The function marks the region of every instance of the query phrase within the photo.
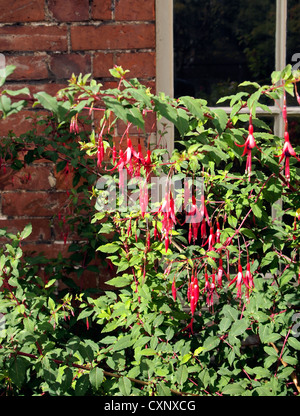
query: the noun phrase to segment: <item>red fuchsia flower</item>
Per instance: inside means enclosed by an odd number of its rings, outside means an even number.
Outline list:
[[[143,219],[146,212],[148,204],[148,193],[147,182],[145,181],[142,182],[144,183],[140,183],[140,190],[139,199],[141,211],[141,212]]]
[[[247,269],[245,273],[245,279],[244,279],[246,287],[247,287],[246,292],[246,297],[249,301],[249,290],[252,290],[254,287],[253,277],[250,270],[250,264],[248,260],[247,265]]]
[[[77,114],[71,118],[70,129],[70,133],[74,133],[73,132],[78,134],[79,133],[78,122],[77,123],[78,114]]]
[[[212,273],[211,277],[212,279],[210,283],[207,272],[205,272],[205,286],[204,290],[207,294],[206,298],[206,302],[208,307],[212,307],[214,303],[214,294],[218,295],[217,294],[216,290],[215,277],[215,273]]]
[[[219,264],[217,276],[217,281],[218,287],[222,287],[222,279],[224,273],[226,276],[226,274],[223,267],[223,261],[221,257],[219,259]]]
[[[296,153],[291,144],[289,138],[289,133],[286,131],[284,134],[285,143],[284,144],[281,155],[279,155],[280,158],[279,161],[280,164],[285,157],[285,176],[288,183],[290,180],[290,164],[289,166],[290,157],[295,157],[300,162],[300,158],[297,157]]]
[[[197,206],[196,199],[194,195],[193,194],[192,199],[191,208],[189,212],[186,213],[186,216],[190,216],[192,218],[188,220],[190,223],[189,227],[189,231],[188,240],[190,244],[192,237],[194,242],[197,240],[198,232],[198,230],[201,224],[202,215]]]
[[[210,234],[207,240],[203,245],[204,247],[207,243],[208,245],[208,251],[210,251],[214,250],[215,239],[215,235],[214,232],[213,227],[210,227]]]
[[[201,195],[201,215],[203,218],[201,226],[201,235],[203,239],[206,238],[207,234],[206,233],[206,222],[208,226],[211,227],[211,224],[207,209],[205,201],[205,196],[203,195]]]
[[[176,223],[175,209],[175,205],[173,197],[171,192],[166,191],[165,198],[163,203],[160,207],[158,211],[163,217],[162,222],[162,233],[165,240],[165,246],[166,252],[168,251],[169,243],[169,237],[170,231]]]
[[[251,118],[250,117],[250,122],[248,130],[248,136],[244,144],[244,145],[235,144],[239,147],[244,147],[244,151],[242,155],[243,158],[246,154],[247,155],[246,166],[246,174],[247,172],[250,178],[250,176],[252,168],[252,148],[257,147],[256,144],[253,134],[253,126],[251,122]]]
[[[174,277],[172,284],[172,293],[174,301],[176,301],[177,296],[177,292],[175,279]]]
[[[244,283],[248,290],[249,288],[247,281],[244,279],[243,272],[242,268],[240,263],[239,262],[238,268],[238,272],[235,278],[229,283],[228,287],[232,285],[234,283],[236,283],[237,291],[237,298],[241,298],[242,293],[241,286],[242,288],[242,283]]]
[[[190,304],[190,308],[192,316],[194,316],[194,315],[199,298],[199,288],[198,281],[197,277],[192,274],[191,279],[191,280],[188,285],[188,300]]]
[[[215,235],[215,237],[216,243],[220,243],[220,239],[221,233],[219,222],[217,220],[217,225],[216,223],[217,229]]]

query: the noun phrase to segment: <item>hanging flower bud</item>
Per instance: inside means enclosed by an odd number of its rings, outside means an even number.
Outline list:
[[[286,131],[284,134],[285,143],[284,144],[281,155],[279,155],[280,158],[279,161],[280,164],[285,157],[285,176],[288,183],[290,180],[290,166],[289,161],[290,163],[290,157],[295,157],[300,162],[300,158],[298,158],[295,151],[292,146],[290,142],[289,135],[290,134]]]
[[[172,284],[172,293],[174,300],[175,301],[176,301],[177,293],[175,278],[174,277]]]

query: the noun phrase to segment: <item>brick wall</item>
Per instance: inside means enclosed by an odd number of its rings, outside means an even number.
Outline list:
[[[15,0],[11,1],[0,0],[0,52],[5,55],[7,65],[16,65],[16,71],[9,77],[7,86],[11,89],[27,86],[32,93],[43,91],[53,94],[66,85],[72,74],[90,73],[106,86],[111,86],[113,82],[108,71],[114,65],[120,65],[131,71],[130,76],[137,77],[144,83],[153,88],[155,87],[155,0]],[[51,226],[51,220],[58,212],[66,197],[66,188],[56,175],[52,165],[45,161],[26,168],[16,174],[7,165],[5,173],[3,167],[0,176],[0,228],[6,227],[15,232],[31,221],[33,227],[33,232],[23,249],[42,251],[51,256],[67,250],[59,231]],[[12,127],[17,136],[30,128],[30,123],[26,118],[34,110],[29,108],[16,116],[12,116],[0,122],[0,136],[6,135]],[[119,124],[116,131],[117,136],[121,133],[124,126]],[[131,131],[132,135],[137,137],[137,131]]]

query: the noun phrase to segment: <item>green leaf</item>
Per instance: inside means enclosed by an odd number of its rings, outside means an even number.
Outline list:
[[[121,377],[118,382],[118,386],[120,391],[123,396],[130,396],[131,392],[132,384],[131,386],[131,381],[126,377]]]
[[[106,280],[106,284],[116,287],[125,287],[132,283],[132,278],[131,278],[124,276],[120,276],[115,278],[114,278],[107,281]]]
[[[101,246],[97,248],[97,251],[100,251],[104,253],[113,253],[117,252],[120,248],[121,247],[117,244],[113,243],[108,243],[108,244]]]
[[[58,279],[51,279],[51,281],[50,279],[46,285],[45,284],[45,289],[46,289],[52,286],[57,280]]]
[[[143,90],[141,89],[129,88],[125,91],[128,93],[136,100],[140,102],[141,102],[148,107],[151,107],[151,99],[147,93]]]
[[[268,346],[264,346],[264,350],[269,356],[273,356],[276,357],[277,360],[278,355],[276,351],[273,347]]]
[[[188,371],[186,365],[181,365],[177,370],[175,376],[176,374],[176,379],[180,386],[184,386],[183,385],[186,381],[188,377]]]
[[[5,93],[11,96],[15,96],[25,94],[25,95],[29,95],[30,97],[30,92],[28,88],[27,87],[23,87],[25,88],[22,88],[18,90],[6,90],[2,92]]]
[[[225,317],[220,321],[219,327],[221,331],[221,332],[225,332],[230,326],[232,322],[231,318]]]
[[[103,369],[101,369],[97,367],[96,367],[92,369],[89,374],[89,380],[91,384],[95,391],[99,390],[100,387],[103,381],[104,375]]]
[[[117,101],[119,100],[113,97],[104,97],[102,98],[108,109],[109,109],[114,112],[115,115],[119,118],[126,123],[128,114],[121,102]]]
[[[231,396],[238,396],[242,395],[245,391],[245,390],[241,385],[240,383],[236,382],[237,383],[230,384],[224,387],[224,388],[222,392],[223,394],[227,394]]]
[[[157,352],[154,350],[150,348],[146,348],[140,351],[141,356],[142,355],[147,356],[152,356],[157,355]]]
[[[214,123],[217,129],[219,134],[223,134],[222,133],[225,129],[228,121],[228,117],[226,112],[222,109],[214,109],[214,113],[216,117],[217,118],[213,119],[213,123]]]
[[[11,99],[5,95],[0,95],[0,112],[2,109],[2,111],[4,115],[4,119],[7,116],[9,111],[10,111],[11,107]]]
[[[77,380],[75,388],[75,395],[78,396],[85,396],[86,393],[90,385],[89,375],[87,374],[82,374],[78,380]]]
[[[20,388],[22,385],[25,379],[25,373],[27,368],[29,364],[27,360],[24,357],[18,356],[12,358],[10,367],[8,371],[9,378],[11,379],[11,382]]]
[[[225,305],[222,310],[222,313],[232,321],[236,321],[238,318],[239,314],[238,310],[234,309],[233,307],[229,305]]]
[[[235,322],[234,322],[230,330],[231,337],[232,336],[238,336],[246,333],[246,331],[249,325],[249,323],[248,319],[244,318],[243,318],[239,320]]]
[[[166,331],[166,337],[167,341],[169,341],[174,337],[175,333],[173,328],[169,327],[168,328]]]
[[[133,107],[127,110],[128,112],[127,117],[129,122],[133,123],[135,125],[139,128],[143,130],[145,129],[145,122],[141,113],[139,109],[135,107]]]
[[[32,232],[32,224],[27,224],[23,230],[20,235],[20,237],[22,240],[28,237]]]
[[[182,96],[184,97],[180,97],[180,100],[184,105],[190,112],[190,113],[198,119],[202,121],[204,120],[204,116],[203,112],[201,108],[200,100],[198,100],[192,97],[186,96]]]
[[[119,339],[116,342],[112,347],[113,351],[118,351],[123,350],[130,347],[134,344],[135,340],[133,340],[131,335],[125,335],[125,336]]]
[[[300,342],[294,337],[289,337],[288,340],[288,344],[293,348],[297,350],[300,350]]]
[[[161,115],[163,117],[170,121],[175,125],[176,125],[177,119],[177,112],[175,108],[165,101],[163,101],[157,97],[154,97],[153,100],[155,104],[155,108]]]
[[[161,396],[171,396],[172,394],[170,389],[169,389],[164,382],[159,382],[157,386],[158,390],[158,395]]]
[[[58,113],[58,103],[55,97],[53,97],[45,92],[43,91],[34,94],[34,96],[43,107],[48,110],[56,114]]]
[[[77,319],[80,320],[80,319],[84,319],[88,317],[94,313],[94,310],[92,309],[84,309],[79,315]]]
[[[256,218],[257,217],[259,219],[263,218],[262,217],[262,210],[256,202],[255,204],[251,204],[252,211]]]
[[[107,336],[105,337],[98,342],[105,344],[109,344],[107,345],[115,343],[117,340],[118,339],[114,336]]]
[[[259,266],[264,267],[270,264],[274,259],[276,255],[277,254],[273,251],[271,251],[267,253],[266,254],[262,259],[261,264],[261,265]]]
[[[278,378],[280,379],[284,379],[284,380],[286,379],[293,373],[294,369],[293,367],[288,366],[284,368],[279,372],[278,373]]]
[[[50,297],[48,299],[48,308],[52,311],[54,311],[56,305],[55,304],[54,300]]]
[[[209,351],[215,348],[219,345],[220,341],[219,337],[215,336],[211,336],[207,338],[206,338],[203,344],[203,349],[204,347],[205,351]]]

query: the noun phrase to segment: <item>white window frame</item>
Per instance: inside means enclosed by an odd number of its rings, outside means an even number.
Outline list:
[[[173,0],[156,0],[156,92],[163,92],[170,97],[174,97],[174,78],[173,29]],[[275,61],[274,70],[279,71],[283,70],[287,64],[286,61],[287,20],[287,16],[288,0],[276,0],[276,18],[275,51]],[[274,118],[274,134],[279,137],[284,137],[284,124],[280,109],[275,106],[269,106]],[[158,124],[158,130],[162,129],[163,124],[169,126],[167,132],[164,136],[164,144],[170,153],[174,148],[174,130],[166,120],[164,120]],[[294,106],[287,106],[287,116],[300,116],[300,107]],[[258,108],[256,114],[265,115],[270,115],[270,113]],[[272,217],[276,219],[277,215],[275,207],[272,207]],[[224,109],[229,115],[231,111],[231,107],[217,107]],[[282,201],[280,200],[278,205],[282,206]],[[280,105],[282,108],[282,99]],[[247,112],[247,108],[243,111]]]
[[[156,88],[157,92],[163,92],[170,97],[174,97],[174,77],[173,34],[173,0],[156,0]],[[286,65],[286,49],[287,27],[287,4],[288,0],[276,0],[276,27],[275,50],[275,61],[274,70],[281,71]],[[279,107],[271,106],[270,108],[274,117],[274,134],[279,137],[284,135],[284,126]],[[166,136],[168,150],[174,149],[174,133],[170,130]],[[288,115],[293,116],[297,115],[300,116],[300,107],[294,106],[288,106],[287,111]],[[257,114],[270,115],[268,112],[258,109]],[[230,107],[217,107],[224,109],[229,115],[231,111]]]

